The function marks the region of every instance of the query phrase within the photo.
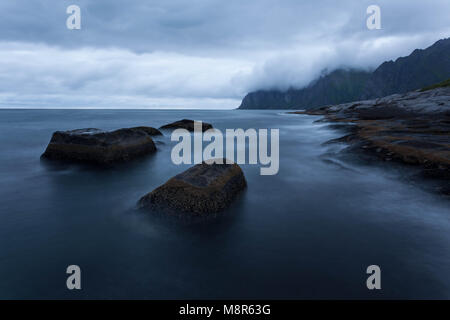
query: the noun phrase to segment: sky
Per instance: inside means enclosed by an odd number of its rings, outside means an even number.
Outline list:
[[[159,108],[231,109],[238,107],[246,93],[260,89],[274,89],[301,88],[307,85],[325,70],[331,71],[337,68],[361,68],[371,70],[384,61],[407,55],[417,48],[426,48],[439,39],[450,37],[450,0],[444,0],[185,0],[1,0],[0,7],[0,107],[15,108]],[[381,30],[369,30],[365,24],[369,15],[365,12],[369,5],[378,5],[381,10]],[[81,8],[81,30],[70,30],[66,27],[67,9],[72,4]]]

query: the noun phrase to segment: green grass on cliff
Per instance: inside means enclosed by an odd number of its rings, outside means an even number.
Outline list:
[[[445,87],[450,87],[450,79],[448,79],[444,81],[437,84],[432,85],[427,87],[422,88],[420,91],[422,92],[427,91],[433,89]]]

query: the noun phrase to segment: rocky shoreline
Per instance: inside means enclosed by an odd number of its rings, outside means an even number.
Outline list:
[[[397,94],[378,99],[361,101],[332,106],[327,106],[312,110],[305,111],[289,112],[294,114],[323,115],[321,122],[327,122],[349,124],[350,133],[342,137],[328,142],[333,143],[343,142],[349,144],[352,151],[361,151],[375,155],[383,161],[397,161],[409,165],[420,166],[424,177],[441,181],[439,192],[450,196],[450,87],[439,87],[434,89],[416,91],[403,94]]]

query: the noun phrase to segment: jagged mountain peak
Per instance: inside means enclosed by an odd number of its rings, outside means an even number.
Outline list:
[[[318,78],[313,81],[306,87],[301,89],[275,90],[260,90],[247,94],[241,104],[240,109],[308,109],[330,104],[337,104],[366,99],[381,97],[396,93],[403,93],[421,88],[450,78],[450,37],[438,41],[426,49],[416,49],[408,56],[386,61],[372,72],[345,68],[340,68],[329,72],[325,69]]]

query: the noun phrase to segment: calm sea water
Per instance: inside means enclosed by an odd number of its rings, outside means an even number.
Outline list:
[[[313,123],[318,117],[285,115],[280,111],[159,111],[65,110],[0,110],[0,298],[317,298],[450,298],[450,201],[402,179],[402,169],[384,165],[372,165],[339,159],[335,154],[341,146],[322,146],[323,142],[341,135],[323,124]],[[39,161],[53,131],[89,127],[108,129],[144,125],[157,127],[182,118],[191,118],[210,122],[217,128],[280,128],[280,172],[274,176],[259,176],[259,166],[242,165],[249,187],[231,208],[215,219],[191,224],[182,224],[160,219],[134,209],[137,199],[188,167],[173,165],[170,159],[172,143],[168,136],[160,138],[159,153],[139,161],[105,170],[73,166],[50,166]],[[82,268],[82,291],[66,290],[66,267],[73,263]],[[382,290],[374,292],[366,288],[366,267],[373,264],[380,265],[382,273]]]

